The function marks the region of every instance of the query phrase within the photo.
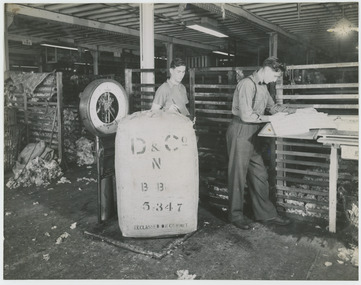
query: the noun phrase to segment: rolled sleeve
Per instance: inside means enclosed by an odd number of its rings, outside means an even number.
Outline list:
[[[158,106],[164,107],[166,100],[167,95],[167,91],[163,84],[161,85],[156,92],[155,95],[153,102],[153,104],[160,105]]]

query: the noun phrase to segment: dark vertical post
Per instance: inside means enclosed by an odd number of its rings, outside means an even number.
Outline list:
[[[190,96],[189,100],[190,102],[190,109],[191,119],[193,120],[195,116],[195,69],[193,68],[192,67],[189,71],[189,80]]]
[[[63,147],[64,137],[63,112],[63,88],[62,75],[61,71],[56,73],[57,103],[57,113],[58,119],[57,117],[58,137],[58,154],[60,162],[60,165],[63,161]]]
[[[102,209],[101,204],[102,206],[101,199],[101,183],[102,173],[101,160],[101,156],[100,139],[97,135],[95,138],[95,139],[97,166],[97,195],[97,203],[98,207],[97,208],[98,218],[98,222],[101,223],[102,219]]]
[[[24,119],[26,131],[26,142],[28,145],[30,140],[29,135],[29,122],[28,118],[29,114],[28,113],[28,109],[27,96],[26,92],[23,93],[24,107]]]

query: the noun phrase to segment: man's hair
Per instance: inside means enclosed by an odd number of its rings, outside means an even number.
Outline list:
[[[270,67],[273,71],[277,72],[282,71],[283,73],[286,69],[286,65],[280,61],[277,57],[273,56],[272,56],[268,58],[263,62],[263,67],[267,67],[266,66]]]
[[[175,58],[171,63],[170,68],[175,68],[181,66],[186,66],[186,63],[180,58]]]

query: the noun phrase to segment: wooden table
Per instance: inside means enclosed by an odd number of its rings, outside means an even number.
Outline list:
[[[287,136],[277,136],[272,127],[271,123],[267,123],[260,132],[259,136],[278,138],[307,139],[305,140],[316,140],[324,145],[329,145],[331,148],[330,156],[329,179],[329,231],[335,233],[336,229],[337,184],[338,178],[338,149],[341,148],[341,158],[348,159],[358,159],[358,134],[353,131],[348,132],[348,128],[344,128],[349,122],[354,124],[355,118],[351,117],[352,118],[337,125],[340,130],[315,129],[303,134],[295,135],[295,134]]]

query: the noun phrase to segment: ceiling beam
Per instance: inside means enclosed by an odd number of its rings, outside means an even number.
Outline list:
[[[27,36],[23,36],[19,35],[9,34],[8,37],[9,40],[14,41],[22,42],[24,40],[30,40],[34,44],[49,43],[47,44],[63,45],[65,44],[74,45],[78,47],[87,49],[92,50],[96,50],[108,52],[116,52],[122,49],[134,49],[138,47],[137,45],[131,45],[127,44],[123,45],[119,45],[119,47],[112,47],[99,45],[95,45],[84,43],[80,43],[74,40],[75,39],[63,38],[59,38],[56,40],[52,40],[44,38]]]
[[[43,8],[46,9],[54,10],[58,10],[70,7],[73,7],[74,5],[73,3],[55,4],[45,4],[45,3],[40,5],[36,4],[32,4],[33,6],[38,5],[38,6]]]
[[[235,6],[231,4],[223,4],[223,6],[225,10],[232,14],[232,16],[236,16],[239,18],[243,18],[249,21],[267,29],[271,31],[276,32],[294,40],[300,40],[296,36],[284,30],[278,26],[267,21],[241,8],[242,7]],[[220,13],[222,12],[221,7],[222,4],[214,4],[196,3],[192,3],[192,5],[198,6],[198,7],[209,11],[212,12],[219,10],[219,14]]]
[[[32,43],[37,44],[44,43],[59,44],[63,44],[65,43],[74,45],[73,44],[75,43],[74,40],[69,39],[65,39],[51,40],[44,38],[28,36],[24,36],[16,34],[9,34],[8,39],[12,41],[18,41],[20,42],[24,40],[31,40]]]
[[[92,10],[97,9],[98,11],[103,8],[103,5],[101,4],[81,4],[81,5],[70,7],[69,8],[59,9],[59,12],[63,14],[69,14],[85,12],[89,12],[89,10]]]
[[[279,34],[295,41],[307,48],[308,47],[320,51],[319,47],[312,46],[304,42],[304,40],[295,35],[288,32],[280,27],[257,16],[249,12],[238,6],[231,4],[222,4],[214,3],[216,4],[196,3],[190,3],[193,5],[211,12],[216,13],[222,14],[222,6],[226,12],[226,17],[229,16],[236,19],[240,20],[245,19],[260,26],[269,30],[269,32],[275,32]],[[324,52],[327,54],[327,52],[323,51]]]
[[[16,4],[6,4],[6,13],[14,15],[24,15],[26,16],[44,19],[49,21],[53,21],[69,25],[75,25],[93,29],[103,30],[108,32],[112,32],[120,34],[124,34],[133,36],[138,37],[140,36],[140,31],[115,25],[100,22],[92,20],[89,20],[62,14],[58,13]],[[214,50],[220,47],[213,45],[207,45],[195,42],[173,38],[172,37],[155,34],[154,37],[156,40],[187,46],[203,49],[210,50]]]

